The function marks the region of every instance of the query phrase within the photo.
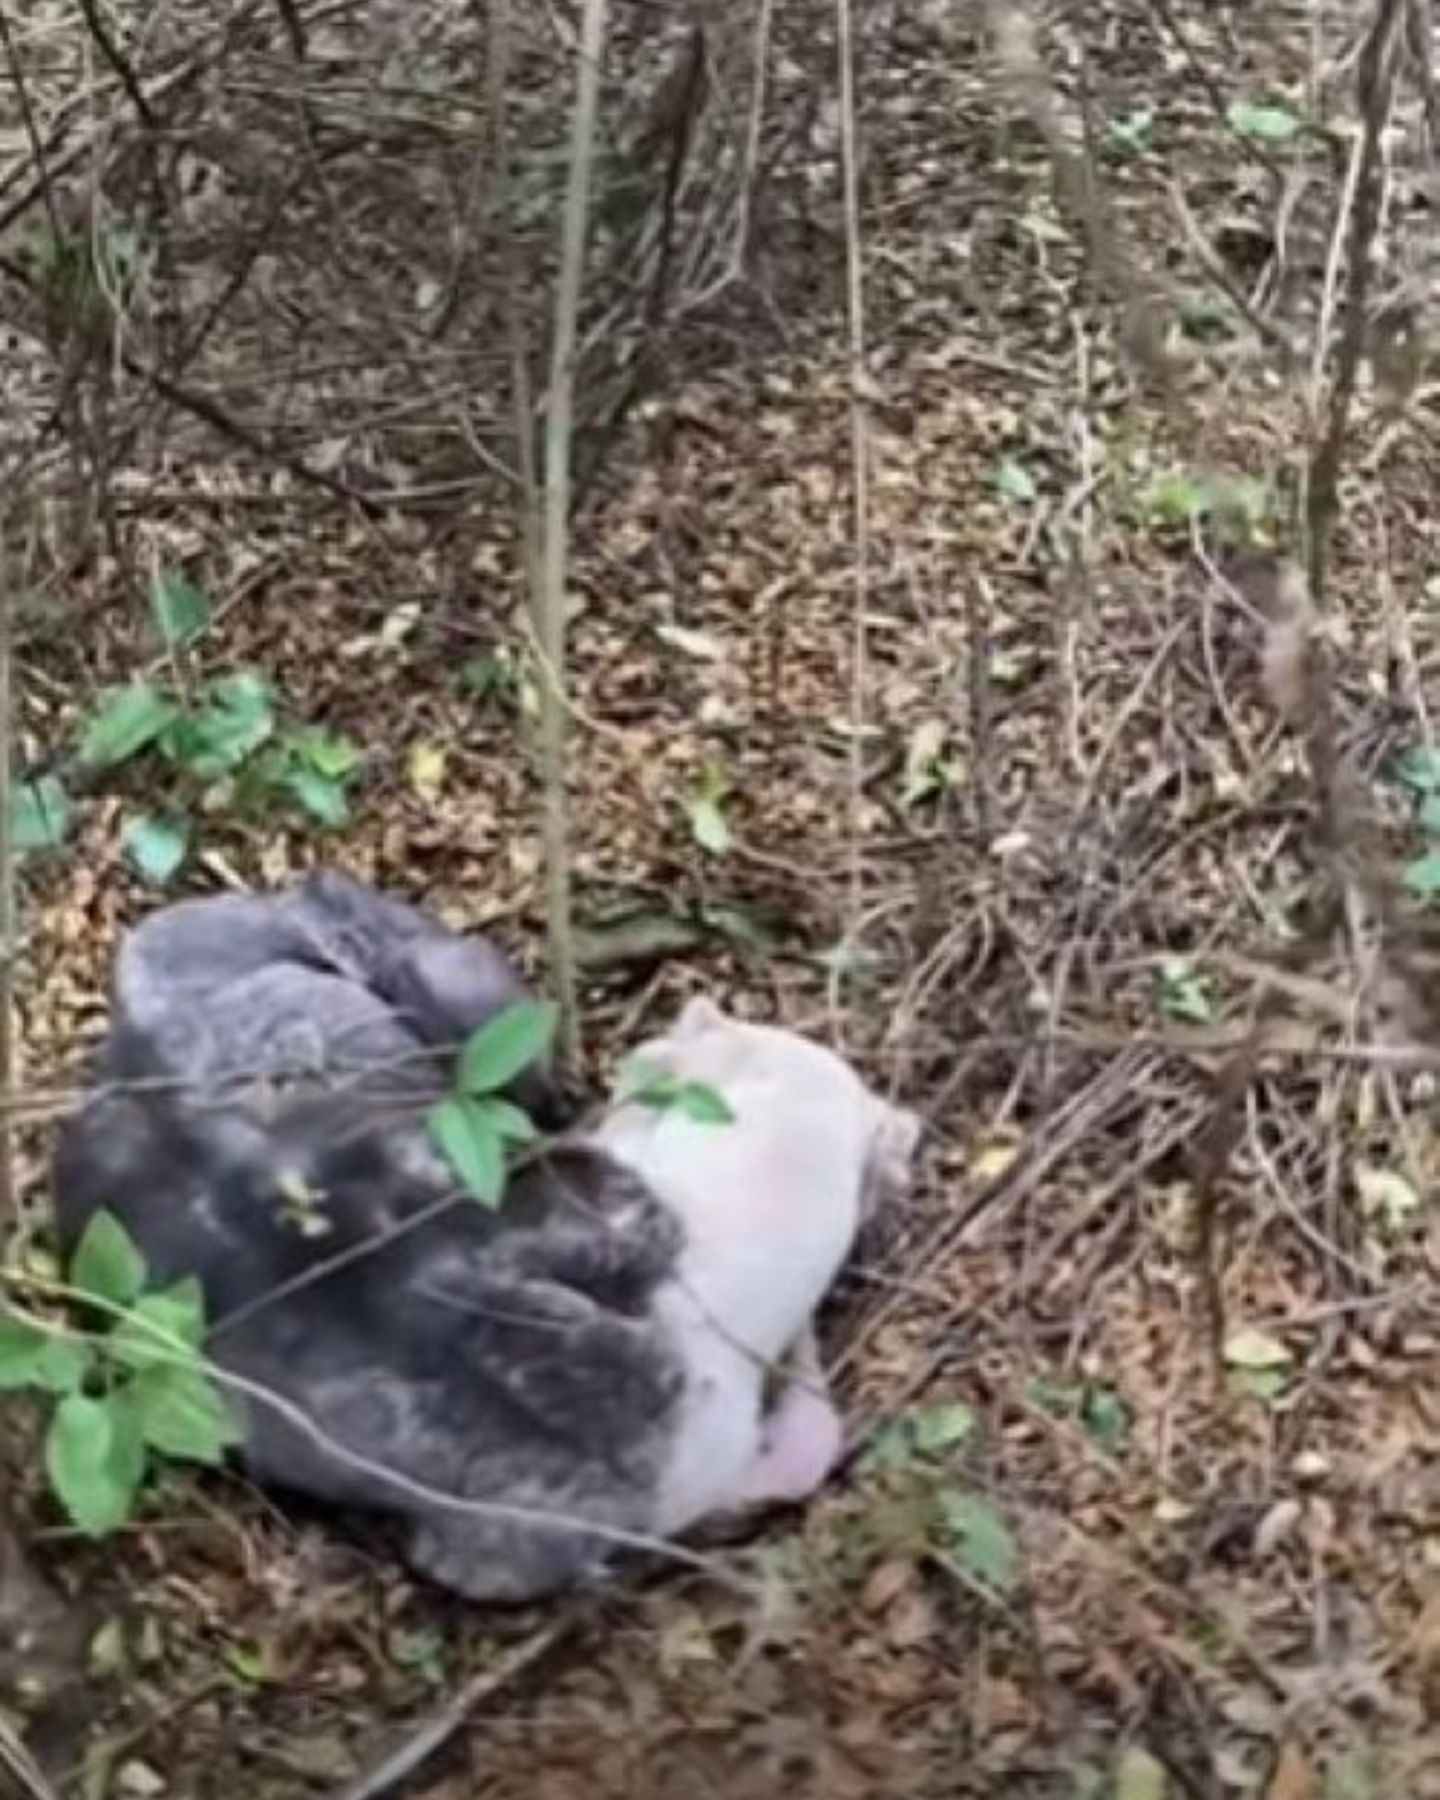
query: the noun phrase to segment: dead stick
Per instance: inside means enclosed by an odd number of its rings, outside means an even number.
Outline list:
[[[392,1754],[366,1774],[331,1795],[330,1800],[384,1800],[412,1777],[462,1727],[474,1710],[527,1671],[571,1633],[580,1619],[578,1611],[538,1629],[498,1663],[472,1676],[454,1697],[430,1713]]]

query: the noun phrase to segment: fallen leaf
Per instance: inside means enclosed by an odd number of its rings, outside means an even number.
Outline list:
[[[975,1180],[987,1184],[997,1181],[1005,1175],[1018,1159],[1022,1146],[1019,1137],[1008,1133],[998,1133],[982,1141],[970,1158],[969,1172]]]
[[[1264,1800],[1312,1800],[1317,1791],[1317,1782],[1314,1770],[1302,1751],[1294,1743],[1288,1742],[1282,1746],[1264,1795]]]
[[[1396,1170],[1361,1163],[1354,1168],[1354,1182],[1362,1210],[1371,1218],[1376,1218],[1392,1231],[1397,1229],[1420,1208],[1420,1197],[1411,1183]]]
[[[877,1613],[885,1611],[897,1598],[911,1586],[915,1578],[914,1565],[906,1559],[894,1558],[880,1562],[867,1579],[861,1593],[861,1606],[868,1612]]]
[[[1225,1341],[1223,1353],[1225,1362],[1231,1367],[1250,1370],[1272,1369],[1289,1364],[1293,1359],[1287,1347],[1277,1339],[1255,1328],[1245,1327],[1234,1331]]]
[[[1254,1550],[1257,1557],[1266,1559],[1293,1533],[1304,1512],[1300,1502],[1291,1497],[1271,1505],[1256,1529],[1254,1540]]]
[[[411,750],[408,762],[409,781],[414,792],[429,804],[438,798],[444,783],[447,761],[446,751],[438,746],[420,743]]]

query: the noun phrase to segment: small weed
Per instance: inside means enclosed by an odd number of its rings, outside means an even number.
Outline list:
[[[553,1003],[525,1000],[508,1007],[471,1035],[461,1052],[453,1092],[430,1109],[427,1122],[432,1141],[475,1199],[489,1208],[500,1207],[507,1179],[506,1157],[512,1146],[534,1144],[539,1134],[526,1112],[500,1096],[500,1091],[547,1053],[559,1016]]]
[[[1429,903],[1440,894],[1440,748],[1421,744],[1405,752],[1396,761],[1390,771],[1391,780],[1412,797],[1414,821],[1424,847],[1404,868],[1401,879],[1408,890]]]
[[[1138,155],[1150,149],[1155,119],[1154,109],[1147,105],[1142,105],[1122,114],[1113,116],[1107,123],[1107,136],[1112,145],[1129,155]]]
[[[1202,1024],[1210,1022],[1214,1016],[1215,1006],[1212,979],[1198,970],[1192,958],[1181,956],[1169,956],[1162,961],[1159,972],[1159,1006],[1166,1016],[1185,1023]]]
[[[891,1555],[900,1549],[916,1556],[928,1555],[958,1564],[969,1577],[999,1594],[1011,1589],[1018,1577],[1018,1546],[1000,1510],[987,1497],[955,1481],[955,1465],[978,1428],[974,1412],[961,1402],[951,1402],[915,1408],[880,1427],[861,1459],[861,1467],[875,1479],[881,1491],[866,1520],[870,1536]]]
[[[120,836],[126,856],[145,880],[163,886],[183,867],[194,838],[193,814],[231,808],[260,814],[277,804],[292,805],[321,827],[336,827],[348,818],[349,790],[361,767],[360,753],[349,741],[307,724],[283,720],[273,686],[255,670],[239,670],[200,681],[191,666],[191,648],[211,622],[205,595],[184,577],[159,571],[150,593],[152,622],[170,657],[169,679],[141,677],[105,693],[81,726],[74,758],[90,775],[104,775],[140,761],[163,779],[159,804],[125,819]],[[17,850],[57,848],[68,832],[74,806],[61,776],[50,774],[15,786],[10,825]]]
[[[204,1307],[199,1283],[190,1278],[150,1291],[146,1261],[118,1220],[103,1210],[94,1215],[75,1250],[68,1271],[69,1288],[101,1314],[99,1329],[87,1336],[65,1335],[12,1313],[0,1315],[0,1390],[34,1389],[56,1398],[44,1445],[44,1464],[51,1489],[74,1524],[89,1537],[105,1537],[129,1521],[156,1455],[215,1466],[239,1435],[222,1394],[203,1367]]]

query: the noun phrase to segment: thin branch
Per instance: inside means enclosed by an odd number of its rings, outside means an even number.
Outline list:
[[[561,1016],[561,1046],[568,1057],[577,1060],[580,1049],[575,949],[571,905],[570,815],[567,790],[566,587],[577,326],[588,226],[591,178],[606,17],[606,0],[586,0],[582,16],[554,330],[545,437],[544,512],[539,587],[533,597],[537,633],[543,650],[540,729],[550,975]]]
[[[857,951],[863,908],[864,717],[868,680],[867,614],[869,599],[869,467],[870,447],[864,306],[863,251],[860,225],[852,0],[836,0],[837,46],[840,108],[842,189],[845,225],[852,480],[852,590],[849,776],[849,841],[848,896],[845,938],[852,952]]]
[[[1350,415],[1365,338],[1367,305],[1374,267],[1374,248],[1382,202],[1382,139],[1391,108],[1394,84],[1394,45],[1404,10],[1403,0],[1379,0],[1358,60],[1357,87],[1361,117],[1361,136],[1356,156],[1346,252],[1348,262],[1344,325],[1323,435],[1312,457],[1307,477],[1305,518],[1307,575],[1311,604],[1323,610],[1331,537],[1338,508],[1338,489]],[[1320,334],[1317,355],[1325,353],[1324,316],[1316,328]],[[1338,236],[1343,219],[1337,221]]]
[[[368,1773],[333,1793],[332,1800],[383,1800],[409,1781],[460,1729],[479,1706],[516,1681],[572,1633],[579,1619],[576,1611],[539,1627],[493,1665],[485,1667],[465,1682],[455,1696],[434,1709],[393,1753]]]

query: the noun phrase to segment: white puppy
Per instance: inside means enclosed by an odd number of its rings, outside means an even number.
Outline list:
[[[640,1047],[636,1063],[717,1090],[735,1116],[728,1124],[699,1123],[678,1110],[633,1101],[619,1105],[599,1128],[600,1143],[639,1175],[683,1223],[686,1242],[673,1277],[657,1290],[653,1304],[686,1369],[685,1398],[658,1492],[655,1530],[672,1535],[708,1516],[767,1501],[802,1498],[822,1484],[842,1449],[841,1421],[826,1393],[811,1330],[814,1313],[845,1261],[861,1222],[880,1202],[904,1188],[919,1131],[919,1119],[876,1096],[838,1055],[791,1032],[732,1020],[706,999],[692,1000],[668,1033]],[[773,1409],[765,1412],[766,1379],[788,1361],[788,1379]]]

